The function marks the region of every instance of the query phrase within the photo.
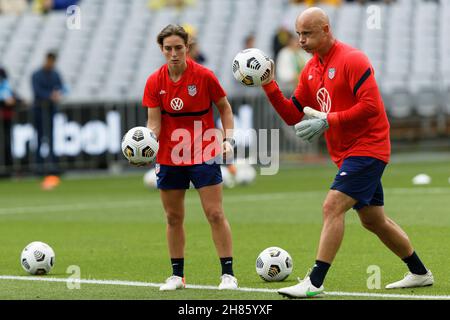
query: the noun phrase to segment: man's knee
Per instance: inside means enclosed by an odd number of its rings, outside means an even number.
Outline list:
[[[324,220],[334,219],[343,217],[343,216],[347,210],[346,210],[334,201],[331,201],[327,200],[323,203],[322,207],[322,211]]]
[[[367,220],[369,221],[361,220],[361,223],[364,228],[374,233],[377,233],[381,228],[384,223],[382,223],[379,221],[373,221]]]

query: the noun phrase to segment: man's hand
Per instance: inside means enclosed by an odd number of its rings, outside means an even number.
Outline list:
[[[296,135],[305,141],[311,142],[329,128],[327,120],[327,114],[313,109],[309,107],[305,107],[303,111],[311,119],[303,120],[295,125],[295,131]]]
[[[61,101],[62,97],[62,95],[60,91],[58,90],[54,90],[51,95],[50,99],[55,103],[59,103]]]
[[[263,86],[270,83],[271,82],[275,79],[275,64],[273,60],[271,58],[270,60],[271,66],[271,70],[268,78],[264,80],[261,84]]]
[[[326,120],[327,118],[327,113],[319,111],[309,107],[305,107],[303,110],[304,114],[311,118],[324,119]]]

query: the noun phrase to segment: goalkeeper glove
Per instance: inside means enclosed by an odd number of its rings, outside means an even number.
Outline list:
[[[296,135],[305,141],[312,142],[316,137],[321,135],[325,131],[329,128],[327,118],[327,114],[313,109],[309,107],[304,107],[304,113],[311,119],[303,120],[295,125],[295,129]]]

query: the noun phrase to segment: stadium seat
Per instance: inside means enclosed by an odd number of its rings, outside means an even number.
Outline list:
[[[66,30],[64,12],[51,12],[44,16],[29,13],[19,16],[0,16],[0,64],[7,66],[12,83],[23,96],[30,98],[29,78],[33,70],[41,64],[46,51],[56,49],[59,54],[57,65],[70,89],[69,100],[75,101],[79,98],[94,97],[101,100],[122,99],[140,100],[145,82],[149,74],[165,62],[155,42],[157,33],[169,23],[190,24],[196,29],[200,47],[207,56],[206,66],[213,70],[226,87],[229,96],[250,92],[235,82],[230,71],[231,62],[235,54],[243,48],[245,37],[252,32],[256,36],[256,46],[272,56],[272,40],[275,30],[282,24],[286,25],[294,32],[294,23],[298,14],[307,7],[302,4],[294,4],[287,0],[198,0],[180,12],[171,7],[152,11],[148,6],[148,0],[125,1],[119,0],[80,0],[79,4],[83,13],[81,30]],[[402,105],[405,99],[398,97],[398,92],[408,92],[413,97],[437,88],[441,93],[450,90],[450,42],[446,40],[450,31],[450,0],[437,2],[417,0],[399,0],[389,5],[379,2],[381,29],[367,29],[368,4],[344,3],[339,7],[319,4],[329,15],[335,35],[339,39],[363,50],[372,62],[379,85],[384,95],[392,97]],[[410,113],[410,108],[395,106],[395,112],[401,116]],[[433,113],[434,108],[425,108],[424,114]]]
[[[397,91],[390,94],[386,102],[386,108],[389,115],[395,118],[405,118],[410,116],[413,114],[412,99],[410,94],[406,91]]]

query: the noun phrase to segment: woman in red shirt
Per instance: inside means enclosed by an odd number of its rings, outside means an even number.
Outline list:
[[[234,276],[232,266],[232,243],[231,230],[222,208],[222,178],[220,168],[221,156],[232,156],[234,146],[233,133],[233,113],[224,91],[212,71],[187,58],[188,46],[188,35],[184,29],[177,25],[168,25],[158,34],[157,41],[167,62],[148,78],[143,99],[143,105],[148,108],[148,126],[159,138],[159,148],[156,167],[157,183],[167,220],[167,238],[173,271],[173,275],[167,279],[165,284],[159,290],[177,290],[185,287],[184,272],[184,258],[185,236],[183,224],[185,214],[184,203],[185,194],[191,182],[198,191],[204,211],[212,230],[212,235],[222,266],[222,274],[219,289],[237,289],[237,280]],[[212,103],[216,105],[220,115],[225,135],[214,127]]]

